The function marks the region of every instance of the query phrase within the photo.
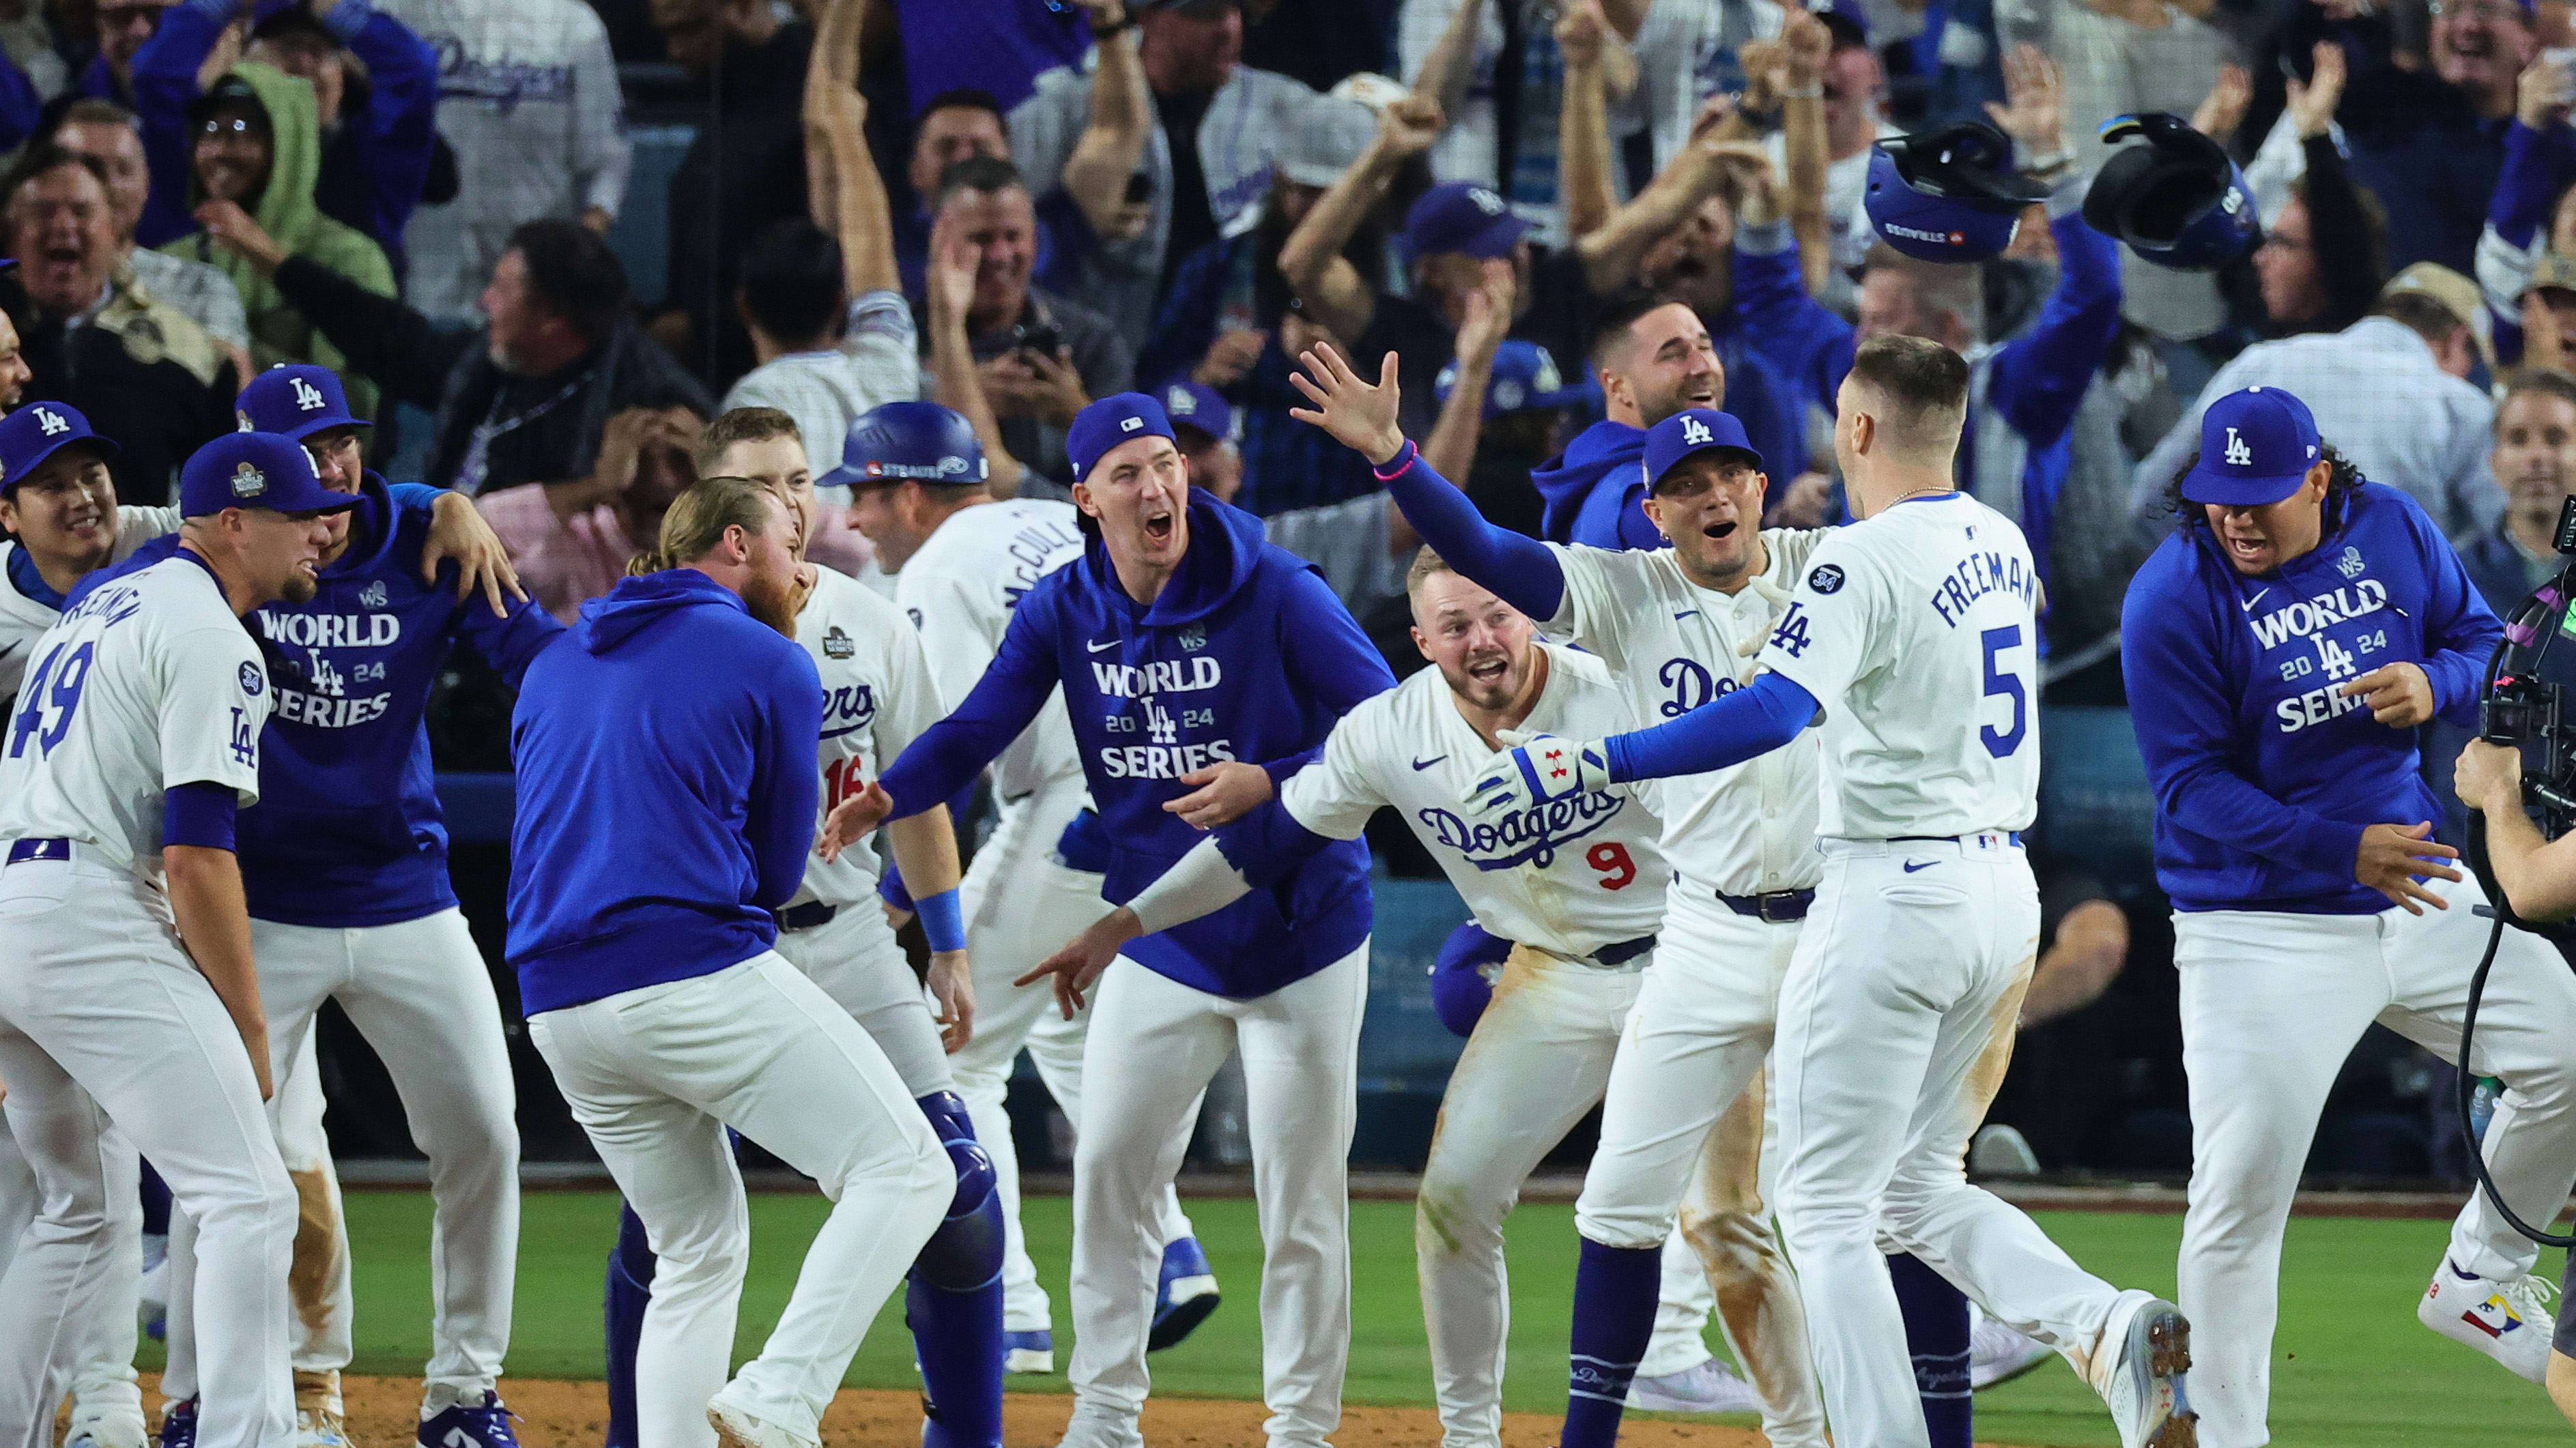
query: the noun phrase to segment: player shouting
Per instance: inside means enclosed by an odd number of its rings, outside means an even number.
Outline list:
[[[1265,1260],[1261,1309],[1269,1441],[1284,1448],[1315,1448],[1337,1424],[1350,1338],[1347,1173],[1371,910],[1365,847],[1353,840],[1311,855],[1273,889],[1190,925],[1135,941],[1100,978],[1086,1048],[1075,1178],[1073,1417],[1063,1441],[1074,1448],[1126,1448],[1141,1441],[1136,1421],[1148,1388],[1145,1353],[1162,1249],[1158,1207],[1186,1149],[1193,1104],[1231,1050],[1243,1056]],[[950,797],[1027,730],[1060,686],[1109,845],[1108,898],[1123,902],[1196,845],[1195,826],[1231,820],[1313,756],[1341,714],[1393,684],[1383,663],[1314,569],[1264,541],[1259,520],[1193,490],[1164,410],[1150,396],[1125,392],[1086,406],[1067,435],[1086,544],[1082,558],[1042,577],[1017,604],[996,658],[959,708],[904,752],[882,780],[894,814],[916,813]],[[1091,977],[1058,976],[1056,994],[1069,1014],[1089,993]],[[850,840],[876,820],[846,804],[831,835]],[[1215,779],[1195,792],[1181,778],[1206,768]]]
[[[1765,1431],[1774,1443],[1800,1448],[1825,1442],[1798,1300],[1756,1192],[1761,1111],[1749,1111],[1742,1140],[1710,1139],[1713,1125],[1758,1077],[1771,1046],[1778,991],[1813,896],[1816,793],[1814,745],[1803,741],[1744,767],[1664,786],[1662,851],[1675,869],[1655,960],[1629,1013],[1606,1090],[1601,1140],[1576,1209],[1582,1245],[1575,1300],[1566,1448],[1601,1448],[1613,1440],[1631,1381],[1652,1340],[1662,1250],[1689,1189],[1696,1193],[1688,1236],[1708,1263],[1722,1318],[1765,1410]],[[1373,461],[1407,517],[1451,566],[1601,659],[1624,686],[1635,719],[1670,719],[1735,688],[1820,533],[1758,529],[1766,478],[1736,419],[1701,408],[1676,412],[1647,433],[1648,514],[1674,543],[1653,552],[1542,544],[1489,525],[1399,432],[1393,355],[1371,387],[1328,347],[1318,347],[1295,380],[1316,408],[1297,412]],[[1706,1144],[1710,1169],[1693,1181]]]
[[[256,643],[240,618],[269,600],[311,597],[330,515],[356,503],[322,487],[307,453],[284,437],[248,432],[223,436],[192,455],[181,474],[182,541],[175,556],[121,572],[74,605],[38,643],[0,765],[0,903],[0,1078],[8,1082],[7,1116],[43,1187],[44,1210],[0,1287],[0,1441],[47,1441],[64,1376],[85,1340],[76,1323],[105,1287],[114,1175],[132,1182],[133,1156],[101,1149],[109,1124],[156,1164],[199,1229],[195,1307],[205,1404],[199,1440],[213,1448],[284,1448],[294,1431],[288,1370],[289,1264],[297,1207],[262,1101],[270,1094],[270,1054],[234,847],[237,808],[258,798],[260,732],[274,695]]]
[[[1775,1070],[1782,1132],[1778,1191],[1785,1237],[1816,1332],[1815,1359],[1838,1440],[1881,1448],[1921,1448],[1928,1440],[1896,1296],[1877,1244],[1884,1237],[1929,1264],[2000,1320],[2059,1349],[2109,1402],[2124,1448],[2190,1448],[2188,1324],[2175,1306],[2086,1274],[2017,1209],[1966,1182],[1962,1162],[1991,1090],[1979,1070],[2026,988],[2039,934],[2037,892],[2016,834],[2036,813],[2035,567],[2017,526],[1953,487],[1953,463],[1967,402],[1970,369],[1954,351],[1930,341],[1885,335],[1862,344],[1837,397],[1836,455],[1861,522],[1818,543],[1748,685],[1654,730],[1584,742],[1539,735],[1495,756],[1472,788],[1479,813],[1511,812],[1611,783],[1721,769],[1794,743],[1822,719],[1822,882],[1782,993]]]
[[[2437,714],[2474,728],[2480,675],[2502,631],[2433,522],[2404,491],[2363,479],[2321,439],[2306,404],[2275,387],[2223,396],[2204,414],[2199,455],[2175,481],[2178,527],[2132,580],[2123,614],[2123,660],[2137,735],[2156,794],[2157,880],[2172,898],[2195,1157],[2180,1260],[2180,1298],[2199,1331],[2195,1397],[2211,1448],[2264,1444],[2281,1243],[2302,1166],[2339,1066],[2374,1019],[2451,1060],[2471,974],[2488,930],[2480,887],[2447,864],[2456,852],[2428,838],[2440,807],[2420,773],[2415,730]],[[2506,930],[2485,995],[2471,1068],[2507,1085],[2482,1147],[2498,1187],[2527,1221],[2554,1215],[2576,1176],[2576,979],[2539,937]],[[2470,1194],[2418,1310],[2421,1322],[2537,1383],[2544,1378],[2554,1326],[2531,1245],[2478,1193]]]

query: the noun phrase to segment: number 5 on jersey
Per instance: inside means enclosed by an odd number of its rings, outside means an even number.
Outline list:
[[[1999,654],[2022,645],[2022,627],[2017,624],[1984,630],[1980,635],[1984,658],[1984,695],[1989,698],[2001,696],[2009,701],[2009,723],[1999,731],[1992,723],[1980,727],[1980,739],[1991,755],[2000,760],[2016,752],[2027,734],[2029,693],[2022,677],[1999,665]]]

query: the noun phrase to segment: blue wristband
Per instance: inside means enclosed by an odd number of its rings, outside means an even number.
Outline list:
[[[934,953],[965,949],[965,938],[957,890],[953,888],[916,900],[916,909],[929,947]]]

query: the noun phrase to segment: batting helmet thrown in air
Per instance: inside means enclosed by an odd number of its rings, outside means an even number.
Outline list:
[[[2140,137],[2148,144],[2123,147],[2103,165],[2087,193],[2082,216],[2095,230],[2123,242],[2145,260],[2179,270],[2211,270],[2248,251],[2262,239],[2258,212],[2242,172],[2220,144],[2172,114],[2153,112],[2113,117],[2098,132],[2106,144]]]
[[[934,485],[961,486],[985,482],[988,474],[987,461],[969,423],[960,414],[931,402],[903,401],[883,404],[859,416],[847,431],[839,466],[815,480],[818,485],[883,486],[912,481]]]
[[[2019,177],[2012,169],[2012,143],[1993,127],[1977,122],[1963,122],[1930,133],[1882,139],[1872,152],[1863,208],[1876,232],[1895,250],[1923,261],[1972,264],[2002,254],[2016,233],[2022,211],[2048,194],[2045,185]]]

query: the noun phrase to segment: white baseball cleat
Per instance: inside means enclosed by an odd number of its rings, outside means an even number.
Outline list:
[[[2529,1382],[2542,1383],[2546,1378],[2555,1323],[2549,1303],[2557,1288],[2545,1278],[2526,1273],[2513,1279],[2491,1279],[2461,1270],[2447,1257],[2436,1270],[2418,1309],[2419,1322],[2439,1334],[2484,1353]]]
[[[1641,1411],[1693,1413],[1760,1412],[1763,1405],[1748,1384],[1713,1357],[1687,1370],[1652,1378],[1638,1377],[1633,1380],[1624,1406]]]
[[[735,1397],[736,1384],[730,1383],[710,1400],[706,1414],[723,1448],[819,1448],[819,1433],[817,1425],[792,1425],[759,1415]]]
[[[2119,1294],[2094,1352],[2095,1373],[2108,1376],[2093,1383],[2112,1411],[2123,1448],[2197,1448],[2197,1416],[2189,1407],[2185,1377],[2190,1366],[2189,1323],[2177,1306],[2143,1291],[2131,1290]]]
[[[1054,1373],[1054,1354],[1050,1328],[1024,1332],[1006,1331],[1003,1336],[1005,1351],[1004,1369],[1005,1374],[1042,1375]]]
[[[149,1448],[150,1434],[138,1405],[121,1405],[111,1408],[93,1408],[88,1404],[76,1401],[70,1416],[64,1448]]]
[[[1058,1444],[1058,1448],[1142,1448],[1143,1439],[1136,1419],[1077,1406]]]
[[[1972,1391],[1981,1390],[2019,1377],[2043,1364],[2055,1351],[2034,1338],[1996,1320],[1972,1303],[1971,1354],[1970,1375]]]
[[[350,1448],[338,1371],[299,1371],[294,1374],[296,1413],[295,1448]]]

